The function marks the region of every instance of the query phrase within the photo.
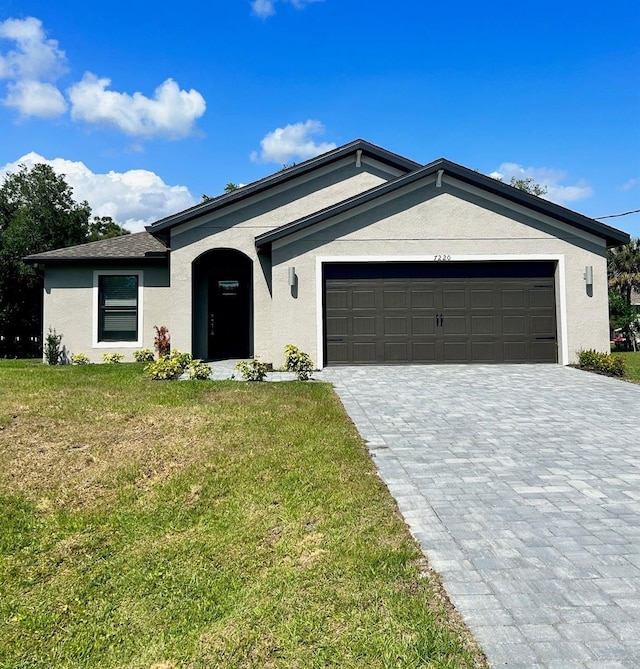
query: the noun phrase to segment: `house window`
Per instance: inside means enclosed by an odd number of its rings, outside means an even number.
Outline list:
[[[100,275],[98,283],[98,342],[136,342],[138,338],[138,275]]]

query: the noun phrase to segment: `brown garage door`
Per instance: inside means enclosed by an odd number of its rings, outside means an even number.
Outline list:
[[[448,263],[387,263],[329,264],[324,266],[324,327],[326,364],[477,363],[557,362],[556,309],[554,287],[555,262]]]

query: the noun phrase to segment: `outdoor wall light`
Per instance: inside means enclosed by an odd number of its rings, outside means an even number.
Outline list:
[[[291,265],[288,269],[288,283],[291,288],[295,287],[296,283],[296,278],[295,267]]]
[[[592,286],[593,284],[593,266],[586,266],[585,269],[584,276],[585,282],[587,286]]]

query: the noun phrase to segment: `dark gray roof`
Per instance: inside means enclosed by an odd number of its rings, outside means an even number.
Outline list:
[[[147,232],[141,232],[44,252],[27,256],[24,260],[31,263],[41,263],[46,264],[60,262],[68,263],[92,261],[110,261],[133,260],[147,262],[153,260],[163,259],[167,257],[167,247],[163,242]]]
[[[418,180],[436,173],[440,170],[463,181],[486,191],[520,204],[532,210],[546,215],[605,239],[608,246],[617,246],[629,242],[630,238],[629,234],[539,197],[529,194],[510,185],[505,184],[493,178],[441,158],[418,169],[329,207],[260,235],[255,238],[256,247],[260,249],[269,247],[274,242],[291,234],[308,228],[332,217],[383,196]]]
[[[363,154],[376,160],[406,173],[420,168],[421,164],[384,149],[361,139],[359,139],[313,158],[230,192],[198,204],[190,208],[160,220],[147,227],[148,231],[154,233],[194,219],[232,203],[237,202],[279,184],[293,179],[332,162],[339,160],[361,149]]]

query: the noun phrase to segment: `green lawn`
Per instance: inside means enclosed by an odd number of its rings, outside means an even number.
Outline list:
[[[640,352],[622,352],[620,353],[615,353],[626,359],[627,373],[626,378],[636,382],[640,382]]]
[[[485,667],[481,654],[447,601],[377,475],[362,443],[329,386],[317,383],[153,382],[143,378],[141,365],[96,365],[84,367],[48,367],[27,362],[0,361],[0,668],[153,668],[158,669],[228,667]]]

